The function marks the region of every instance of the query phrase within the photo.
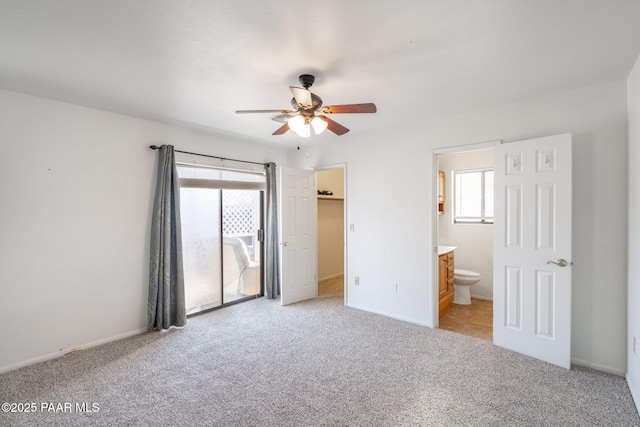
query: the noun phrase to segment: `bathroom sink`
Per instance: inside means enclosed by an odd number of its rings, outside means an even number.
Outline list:
[[[438,255],[441,255],[446,254],[455,250],[458,247],[450,246],[438,246]]]

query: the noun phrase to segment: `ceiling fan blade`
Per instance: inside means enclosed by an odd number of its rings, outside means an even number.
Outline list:
[[[235,113],[238,114],[263,113],[286,113],[295,112],[295,110],[274,109],[272,110],[236,110]]]
[[[283,123],[285,124],[272,133],[272,135],[281,135],[285,133],[290,129],[288,123]]]
[[[312,99],[311,92],[307,89],[298,87],[290,86],[290,89],[296,101],[301,107],[306,108],[312,108]]]
[[[326,106],[322,108],[322,112],[328,114],[358,113],[374,113],[378,110],[374,103],[363,103],[361,104],[352,104],[342,105]]]
[[[322,118],[322,119],[328,123],[327,129],[328,129],[334,133],[339,136],[349,132],[349,129],[340,124],[333,120],[325,116],[317,116]]]
[[[295,116],[295,114],[291,113],[285,113],[281,114],[271,117],[272,120],[277,121],[281,123],[286,123],[290,118]]]

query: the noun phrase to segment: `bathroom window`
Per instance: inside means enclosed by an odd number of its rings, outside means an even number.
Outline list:
[[[494,219],[494,171],[491,169],[484,170],[462,171],[453,171],[453,190],[454,196],[453,223],[485,223],[492,224]]]

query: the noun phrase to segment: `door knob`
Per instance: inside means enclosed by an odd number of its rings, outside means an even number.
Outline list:
[[[553,264],[557,265],[561,267],[564,267],[569,264],[568,263],[566,260],[562,259],[558,259],[557,261],[548,261],[547,264]]]

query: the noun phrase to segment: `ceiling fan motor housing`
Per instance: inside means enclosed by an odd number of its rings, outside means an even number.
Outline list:
[[[295,97],[291,99],[291,104],[292,106],[295,110],[299,110],[302,115],[303,111],[313,112],[319,109],[322,105],[322,99],[318,96],[315,94],[311,93],[312,105],[312,107],[308,109],[303,109],[305,108],[300,107]]]

